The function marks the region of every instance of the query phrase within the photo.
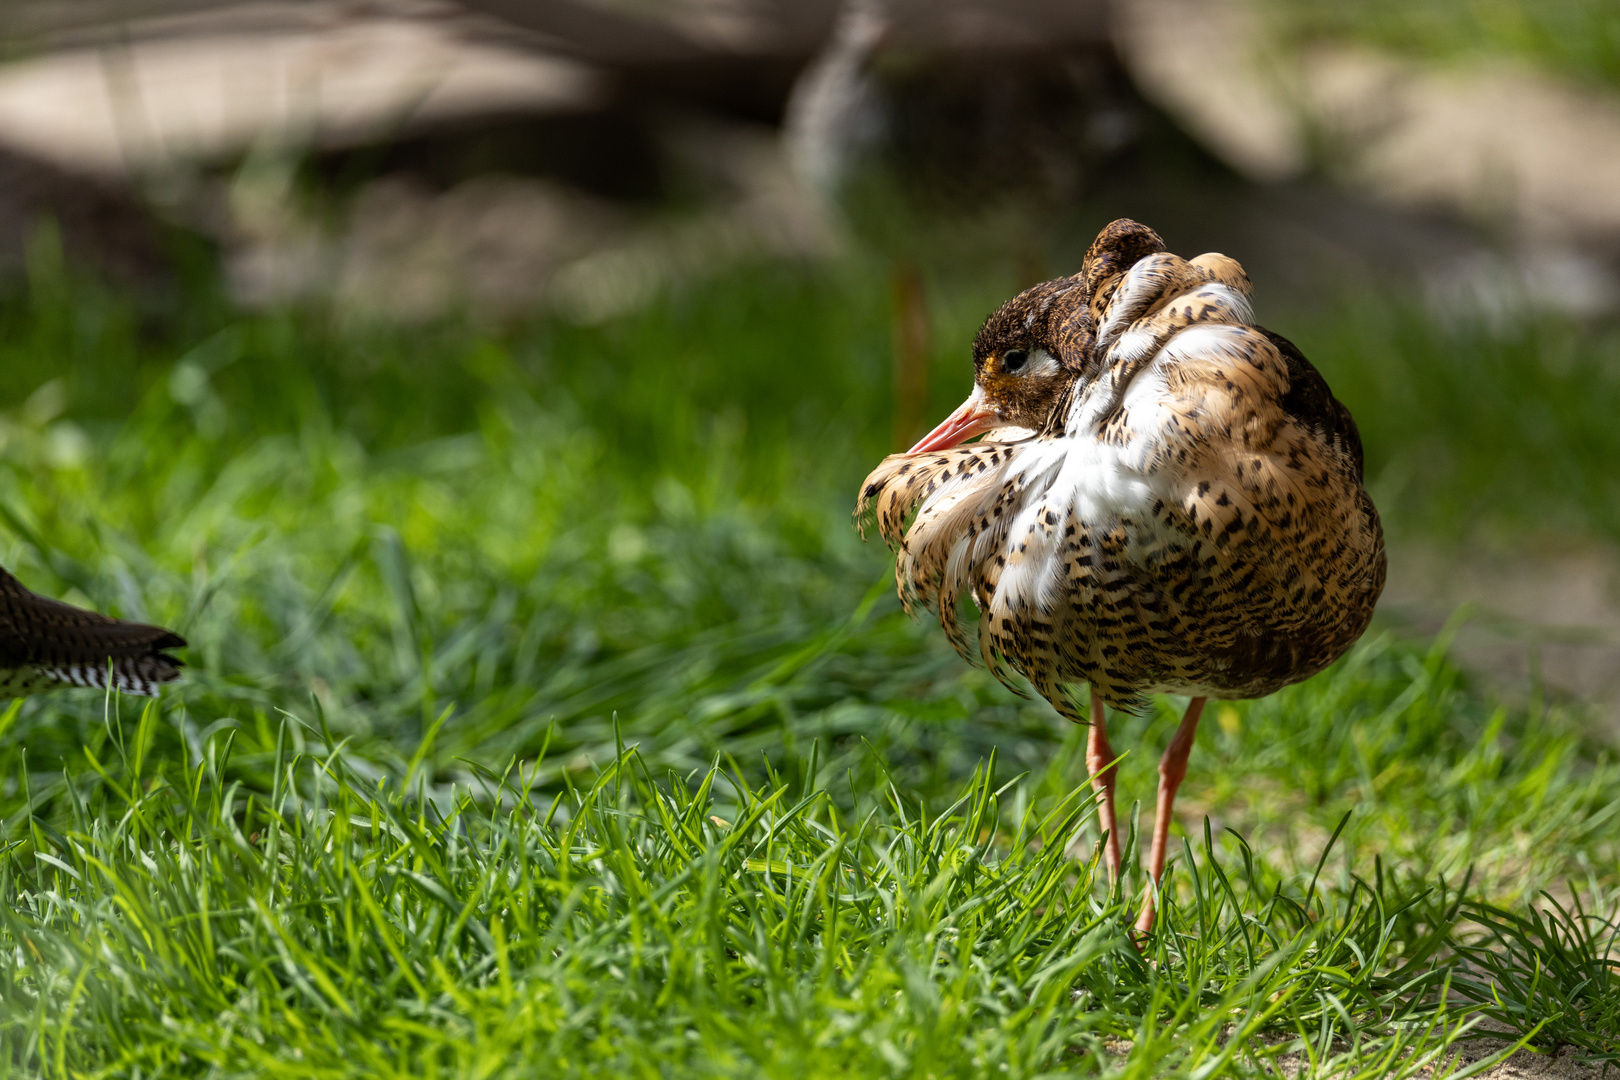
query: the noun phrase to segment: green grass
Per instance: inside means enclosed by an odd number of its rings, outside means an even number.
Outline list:
[[[143,312],[40,261],[0,319],[0,560],[38,589],[179,627],[192,641],[190,678],[149,710],[80,692],[24,701],[0,718],[0,1063],[20,1075],[446,1074],[1258,1076],[1277,1055],[1302,1055],[1309,1075],[1408,1075],[1437,1059],[1478,1009],[1539,1043],[1618,1061],[1612,919],[1620,896],[1620,769],[1567,702],[1497,703],[1470,687],[1437,645],[1374,634],[1328,673],[1270,698],[1212,708],[1180,803],[1189,841],[1173,864],[1164,926],[1141,958],[1123,937],[1142,883],[1112,893],[1096,873],[1080,731],[961,663],[930,628],[905,621],[888,589],[885,552],[857,541],[848,518],[854,485],[887,448],[888,336],[885,282],[869,270],[761,267],[679,293],[606,327],[354,327],[320,311],[239,317],[201,291],[181,310]],[[1445,329],[1365,303],[1323,322],[1285,326],[1362,418],[1374,488],[1397,534],[1516,536],[1548,519],[1610,538],[1614,338],[1602,329],[1531,323],[1489,335]],[[940,285],[938,411],[966,389],[966,337],[1002,286]],[[1114,721],[1125,802],[1148,800],[1177,702]]]
[[[1584,81],[1610,89],[1620,85],[1620,10],[1609,0],[1343,0],[1337,3],[1314,3],[1309,0],[1267,0],[1267,12],[1285,37],[1299,41],[1352,39],[1429,60],[1488,62],[1510,58],[1560,76]]]
[[[146,742],[159,722],[151,709],[126,743],[106,747],[111,775],[56,829],[35,827],[23,909],[5,921],[13,943],[4,972],[8,1048],[66,1075],[83,1070],[349,1075],[358,1067],[382,1073],[527,1074],[542,1062],[549,1075],[831,1075],[863,1070],[883,1075],[1112,1074],[1111,1040],[1135,1040],[1127,1072],[1188,1075],[1214,1068],[1252,1072],[1284,1051],[1302,1048],[1339,1075],[1408,1075],[1440,1056],[1459,1028],[1426,1004],[1445,979],[1428,961],[1437,940],[1392,931],[1423,899],[1383,882],[1338,889],[1274,874],[1253,858],[1224,868],[1207,853],[1191,898],[1166,910],[1166,928],[1143,958],[1127,944],[1121,903],[1099,884],[1097,860],[1077,864],[1063,853],[1088,812],[1078,792],[1048,805],[977,773],[949,808],[933,813],[891,787],[884,802],[842,813],[826,789],[774,779],[761,787],[720,766],[685,777],[655,775],[632,749],[550,800],[531,798],[532,773],[513,769],[430,797],[412,781],[364,780],[339,751],[297,756],[283,739],[269,763],[276,784],[259,798],[226,784],[231,738],[211,740],[197,766],[145,773]]]

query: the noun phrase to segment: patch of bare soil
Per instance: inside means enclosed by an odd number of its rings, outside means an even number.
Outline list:
[[[1572,1047],[1556,1053],[1540,1053],[1527,1049],[1522,1049],[1512,1054],[1504,1062],[1478,1075],[1495,1080],[1516,1080],[1533,1077],[1559,1077],[1571,1080],[1596,1080],[1603,1072],[1602,1067],[1582,1062]],[[1512,1044],[1510,1040],[1480,1039],[1470,1041],[1457,1056],[1457,1062],[1463,1068],[1499,1052]]]
[[[1522,1048],[1497,1064],[1475,1075],[1483,1080],[1528,1080],[1532,1078],[1560,1078],[1564,1080],[1601,1080],[1603,1067],[1582,1061],[1573,1049],[1567,1049],[1551,1054]],[[1501,1053],[1517,1040],[1486,1037],[1471,1039],[1461,1045],[1437,1067],[1432,1066],[1422,1071],[1427,1075],[1446,1076],[1453,1075]],[[1294,1078],[1308,1070],[1307,1056],[1300,1053],[1284,1053],[1272,1059],[1278,1076]],[[1132,1041],[1115,1039],[1105,1042],[1104,1049],[1111,1059],[1122,1063],[1133,1047]]]

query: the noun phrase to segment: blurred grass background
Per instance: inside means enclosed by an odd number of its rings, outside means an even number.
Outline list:
[[[1620,14],[1606,0],[1545,0],[1536,4],[1507,0],[1420,0],[1408,4],[1384,0],[1358,0],[1328,5],[1288,0],[1268,0],[1269,12],[1286,35],[1300,41],[1352,40],[1433,61],[1450,63],[1489,60],[1517,62],[1601,85],[1620,86]]]

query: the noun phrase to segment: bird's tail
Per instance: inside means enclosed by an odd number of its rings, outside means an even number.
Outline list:
[[[4,570],[0,570],[0,696],[16,696],[64,685],[104,688],[109,685],[126,694],[153,696],[161,684],[177,679],[184,663],[163,650],[186,647],[185,639],[165,628],[115,619],[35,594]]]

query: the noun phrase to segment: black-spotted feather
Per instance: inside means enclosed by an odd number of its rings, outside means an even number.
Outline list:
[[[931,610],[961,654],[984,661],[1008,685],[1011,666],[1067,716],[1080,719],[1068,688],[1085,681],[1114,707],[1135,707],[1149,690],[1231,697],[1257,696],[1312,674],[1341,653],[1364,629],[1384,580],[1384,551],[1378,518],[1360,485],[1359,442],[1348,414],[1294,346],[1251,323],[1249,282],[1238,263],[1218,254],[1182,261],[1133,223],[1116,223],[1100,236],[1081,275],[1038,286],[1003,306],[980,333],[1015,336],[1041,319],[1060,336],[1034,344],[1064,359],[1075,389],[1058,399],[1047,428],[1032,438],[887,458],[863,485],[859,509],[897,550],[896,581],[908,611]],[[981,610],[976,643],[960,623],[957,601],[967,591]]]

